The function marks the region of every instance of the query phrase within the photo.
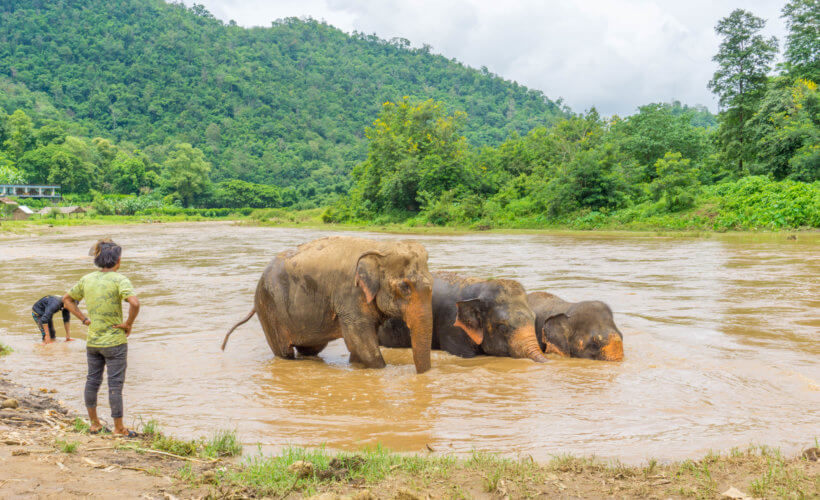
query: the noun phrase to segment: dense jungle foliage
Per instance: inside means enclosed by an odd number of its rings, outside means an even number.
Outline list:
[[[739,8],[715,26],[722,43],[714,59],[719,68],[709,85],[722,103],[719,115],[677,102],[647,104],[628,117],[601,117],[594,108],[578,115],[537,92],[431,53],[429,46],[413,50],[406,40],[386,41],[359,33],[348,34],[313,20],[286,19],[266,28],[248,29],[216,20],[202,6],[187,7],[155,0],[69,1],[0,1],[0,182],[59,183],[74,202],[90,202],[99,214],[176,213],[192,207],[227,216],[228,209],[328,207],[321,216],[325,222],[434,224],[485,227],[680,227],[745,228],[820,227],[820,95],[815,82],[820,78],[820,4],[815,0],[789,0],[781,12],[789,29],[777,74],[771,72],[779,41],[761,36],[765,21]]]
[[[190,8],[157,0],[114,0],[68,1],[17,0],[0,2],[0,74],[32,91],[46,93],[53,106],[94,134],[140,151],[153,162],[160,165],[176,143],[189,144],[200,150],[211,165],[210,178],[216,182],[231,179],[296,188],[297,198],[322,200],[347,190],[350,168],[365,157],[364,127],[374,120],[382,103],[409,95],[440,100],[472,117],[463,131],[475,144],[499,143],[513,131],[524,133],[535,126],[551,123],[565,113],[559,104],[548,100],[542,93],[430,53],[429,46],[414,50],[404,38],[387,41],[361,33],[348,34],[316,20],[284,19],[267,28],[248,29],[217,20],[201,6]],[[34,113],[34,118],[54,119],[58,117]]]
[[[702,120],[702,112],[675,103],[642,105],[634,116],[603,118],[594,110],[566,118],[551,126],[537,127],[522,136],[515,134],[499,146],[473,147],[460,132],[466,119],[460,111],[449,113],[442,102],[405,100],[385,104],[379,117],[367,131],[368,158],[354,168],[351,195],[324,212],[328,221],[383,221],[406,220],[411,224],[537,227],[558,224],[579,227],[632,226],[639,220],[665,226],[731,228],[820,226],[820,96],[815,81],[820,74],[820,4],[815,0],[791,0],[782,11],[790,31],[786,41],[785,60],[778,75],[770,76],[778,42],[760,35],[765,21],[739,8],[718,23],[716,30],[723,40],[714,60],[719,66],[709,86],[718,96],[722,107],[715,128]]]

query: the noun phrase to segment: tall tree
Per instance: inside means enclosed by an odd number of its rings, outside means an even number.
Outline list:
[[[638,113],[616,123],[612,130],[621,138],[621,147],[642,166],[643,176],[641,180],[648,182],[655,178],[659,172],[655,166],[655,162],[663,158],[669,152],[678,152],[685,158],[697,161],[711,153],[710,148],[711,142],[706,129],[692,125],[692,112],[683,112],[675,115],[672,105],[656,103],[639,107]]]
[[[14,160],[18,160],[22,157],[24,153],[32,148],[35,144],[33,123],[30,117],[23,111],[18,109],[7,119],[6,132],[7,139],[3,142],[5,147],[9,152]]]
[[[466,165],[467,142],[461,134],[461,128],[466,118],[465,113],[448,114],[443,103],[431,100],[415,103],[406,98],[396,103],[388,102],[383,105],[382,112],[371,128],[367,129],[366,135],[369,140],[367,159],[353,169],[353,176],[357,184],[353,189],[355,205],[366,210],[380,210],[417,211],[426,200],[437,198],[445,191],[470,184],[473,178]]]
[[[170,153],[163,166],[163,176],[166,189],[177,195],[182,200],[186,206],[192,205],[196,197],[205,192],[209,182],[210,163],[206,161],[201,150],[186,143],[176,145],[175,150]]]
[[[11,160],[6,157],[4,153],[0,150],[0,184],[18,184],[24,182],[24,178],[20,172],[15,167]]]
[[[815,83],[804,79],[793,80],[784,76],[773,79],[762,100],[758,111],[749,123],[750,131],[756,142],[757,158],[754,173],[768,174],[778,180],[786,178],[809,182],[820,180],[820,93]]]
[[[747,122],[753,115],[762,93],[765,91],[768,73],[777,50],[777,41],[775,37],[765,38],[761,33],[766,21],[743,9],[737,9],[728,16],[720,20],[714,29],[722,39],[718,53],[712,59],[720,65],[708,85],[711,91],[718,95],[721,108],[719,136],[727,157],[737,157],[739,174],[743,172],[743,159],[749,156],[749,134],[746,128]]]
[[[816,82],[820,77],[820,0],[789,0],[783,8],[782,15],[789,30],[786,41],[784,56],[787,69],[792,76],[809,79]]]

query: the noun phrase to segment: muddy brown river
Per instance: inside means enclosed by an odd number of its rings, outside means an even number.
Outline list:
[[[0,371],[30,387],[52,386],[69,407],[81,411],[85,369],[84,341],[38,346],[39,336],[30,314],[31,305],[44,294],[62,294],[94,265],[86,254],[94,239],[109,235],[124,247],[122,272],[130,277],[144,306],[130,338],[125,398],[127,423],[155,417],[172,435],[198,437],[219,428],[235,428],[244,443],[272,450],[290,444],[352,449],[379,443],[396,451],[469,452],[474,449],[545,459],[560,453],[591,454],[636,463],[650,458],[677,459],[754,443],[775,445],[790,453],[814,442],[820,431],[820,235],[800,234],[795,242],[784,235],[715,235],[698,238],[583,233],[535,234],[400,235],[357,233],[374,239],[413,238],[427,246],[430,269],[519,280],[528,290],[547,290],[569,300],[598,299],[608,302],[625,337],[625,362],[619,363],[551,358],[550,363],[487,357],[464,359],[434,352],[432,371],[416,376],[409,350],[384,350],[387,369],[369,370],[350,367],[342,340],[331,343],[319,359],[285,360],[273,358],[256,318],[236,330],[224,354],[219,347],[226,329],[251,310],[254,287],[263,268],[276,252],[333,232],[303,229],[247,227],[225,222],[44,229],[43,235],[0,235],[0,341],[13,346],[15,354],[0,359]],[[101,416],[108,417],[105,384],[100,395]],[[74,320],[74,336],[82,337],[85,328]],[[57,321],[58,339],[64,334]]]

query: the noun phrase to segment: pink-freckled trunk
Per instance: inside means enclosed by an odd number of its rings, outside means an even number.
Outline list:
[[[543,354],[537,341],[534,325],[529,325],[521,328],[513,334],[510,343],[513,358],[528,358],[540,363],[549,361]]]
[[[413,358],[417,373],[423,373],[431,368],[431,353],[432,333],[433,327],[431,294],[427,294],[421,295],[415,292],[413,297],[405,309],[403,318],[410,331]]]

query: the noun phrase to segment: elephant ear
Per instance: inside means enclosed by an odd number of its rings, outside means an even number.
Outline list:
[[[569,319],[567,315],[563,313],[552,316],[545,321],[541,334],[543,342],[545,346],[544,350],[546,354],[553,353],[565,357],[570,357],[570,351],[569,338],[571,333],[571,329]]]
[[[476,345],[480,345],[483,340],[483,335],[481,317],[481,300],[478,298],[456,302],[457,310],[456,320],[454,326],[461,328],[470,338]]]
[[[385,256],[379,252],[369,251],[359,255],[354,273],[355,277],[355,286],[361,287],[366,297],[367,303],[372,303],[378,293],[380,286],[380,272],[378,259]]]

